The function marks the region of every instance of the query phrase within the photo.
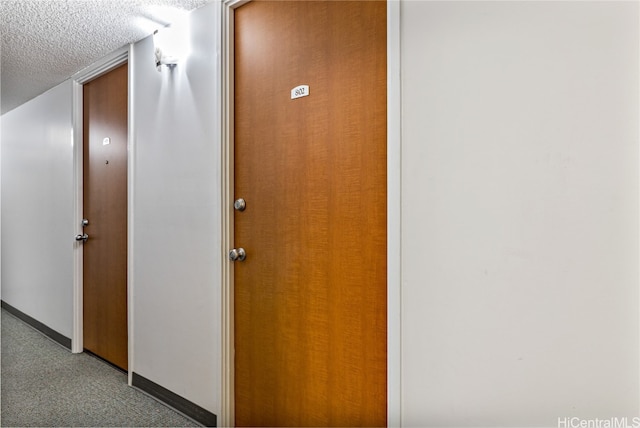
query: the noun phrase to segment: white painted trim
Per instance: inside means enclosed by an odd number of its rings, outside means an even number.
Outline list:
[[[73,75],[72,79],[78,83],[83,84],[100,76],[127,62],[129,55],[129,46],[125,46],[82,70]]]
[[[232,203],[234,184],[233,180],[234,174],[233,135],[234,125],[233,90],[234,84],[233,80],[234,72],[233,66],[234,46],[233,34],[234,10],[249,0],[225,0],[222,4],[222,33],[221,37],[222,59],[220,102],[222,115],[221,174],[222,190],[221,194],[222,224],[221,236],[223,261],[222,266],[222,321],[221,348],[222,352],[221,365],[221,397],[220,426],[229,427],[235,426],[235,399],[234,382],[235,378],[234,363],[234,295],[233,264],[227,260],[226,255],[230,248],[233,248],[233,233],[234,229]]]
[[[82,85],[100,76],[129,61],[133,45],[128,45],[114,52],[72,76],[73,88],[72,110],[73,118],[73,151],[74,173],[74,227],[77,233],[83,233],[80,224],[83,214],[83,106]],[[128,208],[127,220],[128,224],[127,249],[128,254],[127,267],[128,354],[128,364],[129,368],[128,381],[131,386],[133,353],[132,322],[132,271],[133,263],[132,259],[133,247],[132,231],[133,207],[132,181],[133,175],[133,101],[132,97],[133,71],[130,65],[128,72],[128,162],[127,172]],[[79,353],[83,351],[83,250],[81,244],[75,243],[74,248],[73,258],[74,262],[73,276],[73,325],[72,352]]]
[[[2,276],[1,273],[1,265],[2,267],[1,259],[2,261],[1,248],[2,247],[0,244],[0,300],[1,298],[1,281]],[[0,225],[2,224],[1,218],[2,216],[1,214],[2,210],[1,208],[2,204],[1,202],[2,198],[0,196]],[[1,161],[0,164],[0,189],[3,188],[2,187],[1,182],[2,184]],[[2,121],[0,118],[0,142],[2,139],[1,135]],[[0,143],[0,160],[1,158],[1,147],[2,145]],[[1,241],[1,230],[2,228],[0,227],[0,243]],[[1,98],[1,84],[0,86],[0,100]],[[0,195],[1,193],[1,189],[0,191]],[[1,117],[1,113],[0,116]]]
[[[75,234],[82,234],[81,221],[83,217],[83,107],[83,94],[82,85],[73,80],[72,86],[73,159],[74,213],[73,218]],[[72,353],[79,353],[83,351],[83,245],[74,241],[73,264],[73,314]]]
[[[388,0],[387,7],[387,156],[387,264],[388,313],[387,340],[387,408],[388,426],[401,426],[401,152],[401,91],[400,58],[400,0]],[[225,0],[222,5],[222,52],[223,56],[222,73],[223,88],[220,101],[222,116],[222,244],[223,256],[233,245],[233,214],[232,210],[233,184],[233,18],[234,10],[251,0]],[[234,399],[233,288],[233,266],[225,259],[222,270],[222,374],[220,427],[233,426],[235,418]]]
[[[134,198],[135,146],[135,126],[134,103],[134,93],[135,85],[134,80],[135,72],[133,44],[130,44],[127,51],[128,69],[128,98],[127,102],[128,116],[128,123],[127,186],[127,317],[128,339],[128,385],[132,387],[132,375],[134,371],[134,354],[135,350],[134,341],[134,266]]]
[[[398,427],[402,426],[401,413],[402,408],[401,379],[401,349],[402,328],[401,324],[402,302],[401,225],[402,190],[401,181],[402,126],[401,119],[401,63],[400,12],[401,4],[399,0],[387,0],[387,7],[387,291],[387,426]]]

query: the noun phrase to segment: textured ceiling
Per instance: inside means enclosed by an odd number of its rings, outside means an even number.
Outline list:
[[[126,44],[137,41],[149,35],[156,29],[168,24],[175,18],[212,0],[0,0],[0,86],[1,113],[7,112],[64,81],[77,72]]]

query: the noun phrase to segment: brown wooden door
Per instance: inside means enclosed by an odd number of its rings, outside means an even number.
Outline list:
[[[253,1],[235,10],[235,135],[234,150],[235,198],[246,199],[246,210],[234,213],[234,246],[246,249],[247,259],[234,264],[235,340],[235,424],[241,426],[386,426],[386,2],[380,1]],[[300,85],[309,85],[309,96],[291,99],[291,89]]]
[[[83,283],[84,312],[83,310],[84,348],[123,369],[128,368],[127,333],[127,82],[127,66],[126,64],[84,85],[83,92],[84,115],[83,178],[83,214],[90,224],[83,229],[90,237],[84,244]]]

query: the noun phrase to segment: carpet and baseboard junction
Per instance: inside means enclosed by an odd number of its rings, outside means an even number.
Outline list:
[[[1,329],[0,426],[9,427],[192,427],[201,425],[143,393],[127,385],[127,375],[119,370],[98,359],[87,354],[73,354],[67,349],[6,311],[2,308]]]

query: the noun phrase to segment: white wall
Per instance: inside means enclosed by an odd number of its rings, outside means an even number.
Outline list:
[[[2,300],[69,338],[72,336],[73,249],[74,243],[73,206],[72,90],[71,82],[65,82],[23,105],[1,116],[1,134],[2,156],[1,160],[2,236]]]
[[[134,140],[133,209],[133,334],[134,348],[133,371],[219,415],[221,359],[220,340],[221,320],[220,283],[222,258],[220,227],[221,182],[220,177],[220,113],[217,98],[219,82],[219,3],[213,2],[190,14],[192,51],[186,63],[180,63],[172,70],[165,68],[159,73],[154,65],[154,47],[152,38],[145,39],[134,46],[132,64],[134,72],[133,87]]]
[[[456,2],[406,1],[401,6],[403,140],[402,209],[403,298],[402,303],[402,417],[405,426],[557,426],[559,416],[589,417],[640,416],[638,245],[639,14],[637,2]]]

